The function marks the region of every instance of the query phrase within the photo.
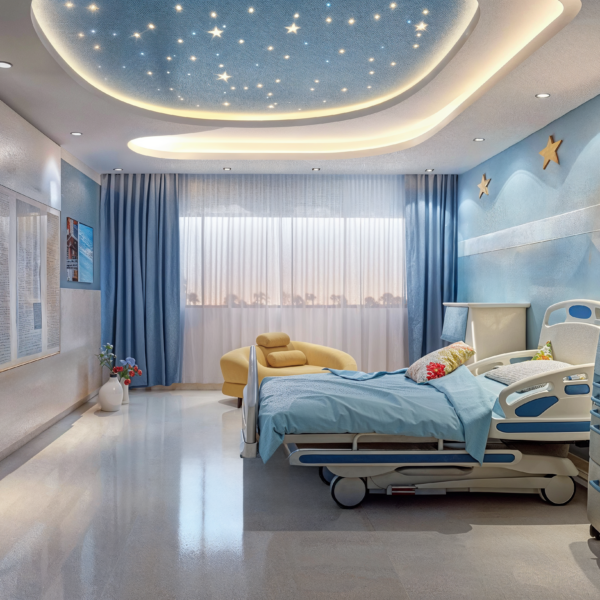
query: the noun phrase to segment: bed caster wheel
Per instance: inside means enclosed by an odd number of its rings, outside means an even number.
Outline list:
[[[319,476],[322,481],[328,486],[330,486],[331,482],[335,476],[327,467],[319,467]]]
[[[366,496],[367,490],[365,481],[360,478],[347,478],[335,476],[330,485],[332,498],[341,508],[348,509],[359,506]]]
[[[549,484],[545,489],[541,489],[540,492],[544,500],[550,504],[556,506],[562,506],[568,504],[573,498],[576,492],[576,485],[574,481],[571,477],[563,476],[554,476],[549,479]]]
[[[595,539],[600,541],[600,532],[592,525],[590,525],[590,536]]]

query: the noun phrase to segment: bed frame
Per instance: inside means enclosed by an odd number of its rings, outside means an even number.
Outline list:
[[[568,504],[575,494],[575,478],[579,471],[567,457],[568,443],[589,439],[591,399],[600,327],[600,301],[572,300],[551,305],[546,311],[540,335],[539,346],[551,340],[555,359],[573,365],[560,370],[526,379],[503,389],[498,399],[506,418],[493,415],[484,459],[481,465],[466,452],[464,443],[458,441],[376,434],[371,432],[336,434],[307,434],[285,435],[283,446],[290,465],[319,467],[320,478],[330,486],[332,498],[344,509],[359,506],[367,493],[394,495],[443,494],[449,491],[519,493],[538,493],[544,501],[557,505]],[[244,390],[243,427],[241,434],[241,458],[255,458],[259,449],[257,427],[259,388],[255,347],[250,348],[248,384]],[[494,367],[532,358],[538,349],[509,353],[485,359],[468,366],[473,375],[481,375]],[[551,313],[562,309],[566,310],[566,321],[549,325]],[[508,402],[509,396],[520,389],[536,385],[544,386]]]

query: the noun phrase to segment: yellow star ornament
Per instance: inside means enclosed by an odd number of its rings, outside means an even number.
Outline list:
[[[560,140],[554,143],[553,136],[549,136],[548,142],[546,147],[541,151],[539,153],[544,159],[543,167],[544,171],[548,165],[551,160],[559,165],[559,159],[557,153],[558,149],[562,143],[563,140]]]
[[[483,194],[489,195],[489,193],[488,186],[491,181],[491,177],[490,179],[486,179],[486,175],[484,174],[483,173],[481,182],[476,186],[480,189],[479,198],[480,200]]]

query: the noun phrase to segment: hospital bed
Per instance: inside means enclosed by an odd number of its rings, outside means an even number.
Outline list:
[[[382,434],[368,427],[343,433],[316,433],[309,431],[284,435],[282,445],[290,465],[318,467],[321,479],[329,485],[332,497],[343,509],[358,506],[368,493],[394,495],[436,495],[454,491],[517,493],[539,494],[544,501],[554,505],[568,504],[575,494],[574,478],[579,472],[567,456],[568,444],[590,439],[590,421],[591,397],[600,328],[600,301],[573,300],[555,304],[546,309],[538,345],[551,341],[555,360],[569,363],[568,367],[526,379],[508,386],[496,383],[497,398],[482,459],[477,461],[466,449],[465,440],[456,435],[454,439]],[[248,383],[244,391],[241,458],[255,458],[259,451],[259,387],[255,348],[251,347]],[[487,358],[465,367],[482,383],[484,374],[495,367],[530,359],[538,350],[525,350]],[[550,325],[551,315],[557,311],[567,315],[563,322]],[[534,386],[542,386],[525,393],[516,392]],[[485,383],[488,388],[491,380],[486,378]]]

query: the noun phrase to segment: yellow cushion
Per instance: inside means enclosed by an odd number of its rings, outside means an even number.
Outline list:
[[[290,339],[288,335],[282,332],[269,332],[271,333],[260,334],[256,339],[257,345],[262,346],[269,348],[277,347],[286,346],[290,344]]]
[[[268,362],[270,366],[276,368],[298,366],[302,366],[306,364],[307,360],[305,354],[297,349],[292,351],[271,352],[267,357]]]

